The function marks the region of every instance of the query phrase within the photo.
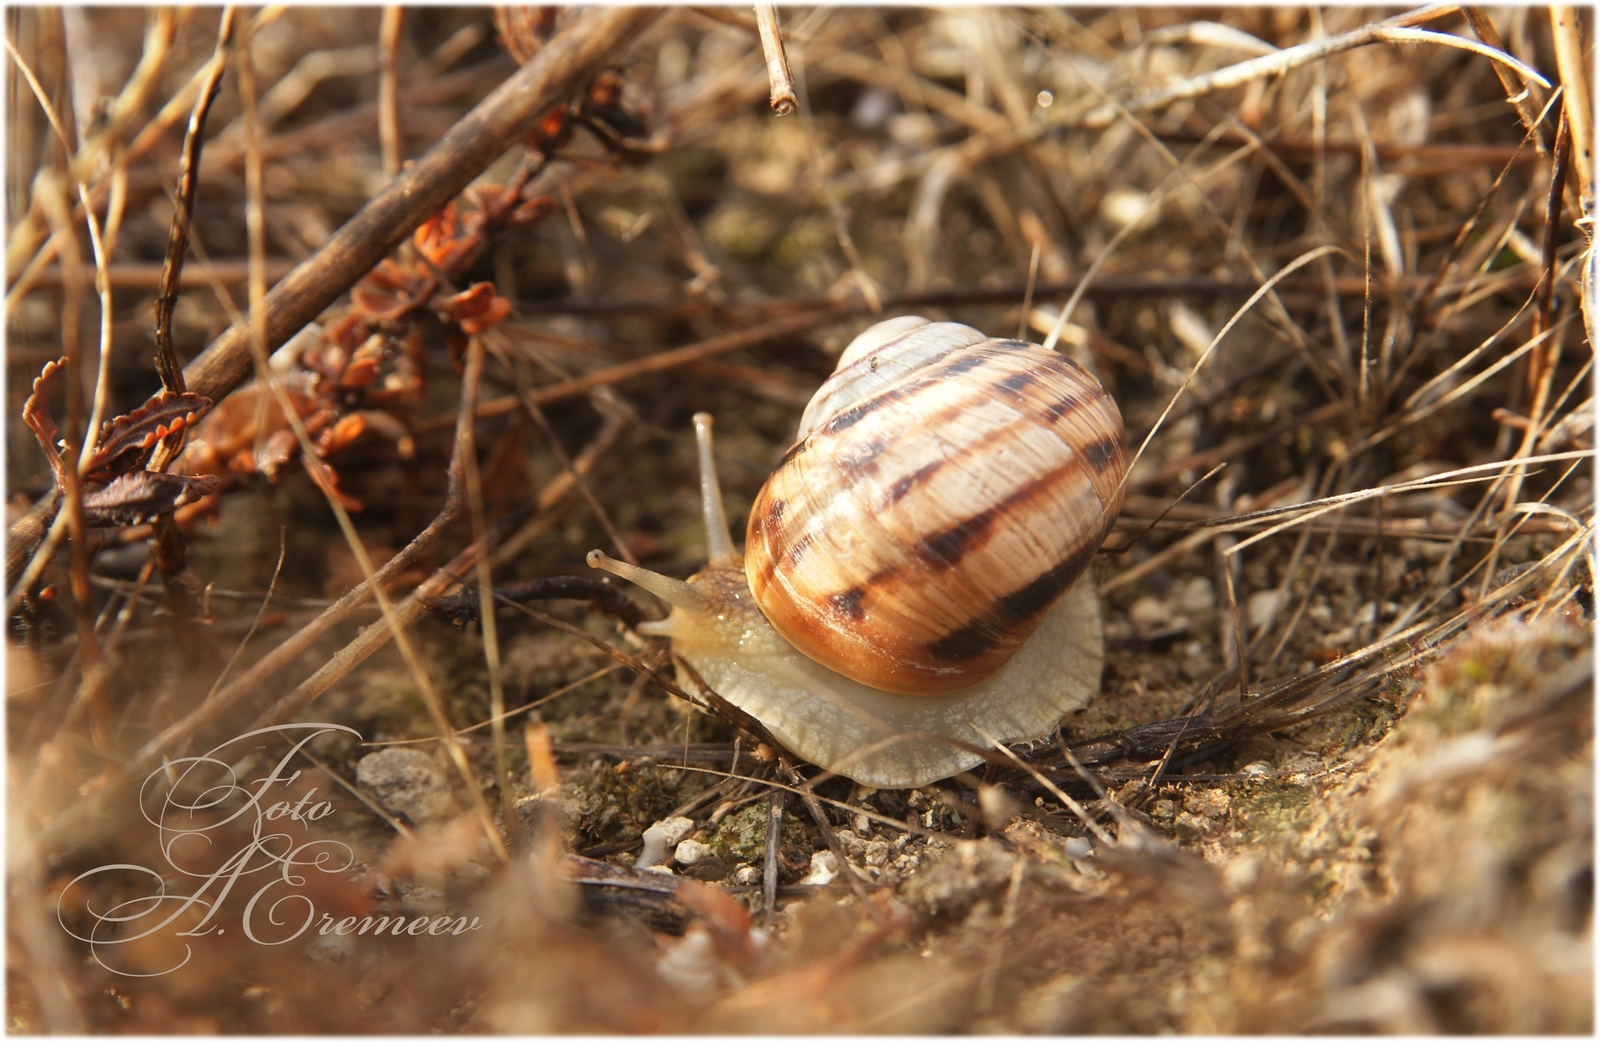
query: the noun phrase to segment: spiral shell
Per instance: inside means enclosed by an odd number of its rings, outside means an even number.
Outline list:
[[[910,317],[878,324],[852,344],[806,410],[796,442],[757,497],[748,525],[745,573],[754,598],[775,629],[810,658],[874,689],[912,694],[938,694],[966,688],[1001,669],[1086,568],[1120,508],[1127,461],[1121,414],[1093,376],[1063,355],[1015,340],[993,339],[965,326]]]

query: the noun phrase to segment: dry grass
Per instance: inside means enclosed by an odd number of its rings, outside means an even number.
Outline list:
[[[668,10],[613,54],[621,107],[588,97],[597,128],[513,147],[484,177],[551,202],[446,275],[455,289],[490,281],[513,316],[468,338],[473,303],[392,327],[378,382],[331,397],[291,435],[274,480],[229,472],[227,490],[167,528],[95,527],[71,466],[55,543],[37,552],[51,474],[28,427],[8,424],[8,1017],[21,1032],[834,1031],[883,1032],[1589,1032],[1593,1025],[1592,139],[1557,132],[1563,110],[1588,128],[1593,19],[1529,8],[1404,16],[1353,8],[1230,11],[786,9],[779,14],[799,109],[776,117],[755,15],[733,8]],[[752,740],[635,679],[583,633],[659,666],[661,655],[570,600],[552,602],[557,629],[509,612],[464,633],[427,614],[422,599],[450,588],[579,574],[592,546],[683,576],[703,562],[689,415],[714,412],[728,510],[741,518],[837,351],[876,316],[916,312],[1059,344],[1117,396],[1139,457],[1123,514],[1094,573],[1107,606],[1108,666],[1101,696],[1028,757],[911,792],[872,791],[752,757]],[[159,391],[152,319],[192,92],[217,45],[217,11],[9,10],[7,409],[14,422],[46,361],[73,359],[48,407],[67,438]],[[514,70],[483,10],[286,9],[241,15],[196,179],[192,250],[170,327],[180,360],[222,341],[248,348],[247,305],[302,260],[357,279],[319,248]],[[199,906],[147,937],[124,925],[103,960],[160,976],[114,974],[61,927],[150,892],[150,879],[81,874],[110,863],[168,866],[136,799],[146,776],[257,726],[293,719],[348,725],[308,747],[283,798],[328,800],[334,812],[297,836],[345,843],[353,863],[294,886],[320,913],[478,916],[482,929],[455,937],[304,937],[272,947],[243,936],[249,876],[218,909],[219,933],[183,938]],[[652,824],[678,816],[705,850],[666,874],[632,869]],[[238,820],[179,863],[208,873],[251,840]],[[247,453],[263,420],[247,388],[224,401]],[[265,777],[287,743],[225,753],[245,780]],[[307,439],[360,412],[365,432],[308,458]],[[420,751],[380,778],[369,744]],[[324,328],[372,307],[371,298],[331,306]],[[271,348],[290,312],[258,308]],[[199,887],[164,866],[171,894]]]

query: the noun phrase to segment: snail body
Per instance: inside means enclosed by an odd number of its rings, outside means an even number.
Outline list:
[[[834,772],[883,788],[922,785],[976,765],[983,757],[954,743],[983,747],[1041,736],[1098,690],[1103,654],[1098,602],[1090,584],[1075,584],[1118,513],[1127,463],[1120,413],[1095,379],[1062,355],[1017,341],[992,339],[969,327],[908,317],[879,322],[853,341],[802,416],[799,437],[755,499],[743,557],[731,546],[712,460],[709,416],[696,416],[710,563],[685,584],[591,553],[589,561],[645,587],[674,605],[669,618],[638,629],[671,638],[686,690],[702,684],[755,718],[792,751]]]

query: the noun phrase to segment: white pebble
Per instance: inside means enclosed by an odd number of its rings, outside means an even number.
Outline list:
[[[686,839],[679,842],[674,852],[674,859],[678,864],[686,866],[696,864],[713,856],[713,851],[707,844],[693,839]]]
[[[1276,589],[1255,592],[1250,595],[1246,604],[1246,614],[1251,633],[1258,633],[1271,626],[1287,597],[1286,592]]]
[[[1123,228],[1133,225],[1144,218],[1151,205],[1151,195],[1133,188],[1119,187],[1107,191],[1102,198],[1101,207],[1101,216],[1109,222]]]
[[[1202,577],[1192,577],[1185,580],[1176,581],[1173,585],[1171,595],[1174,604],[1186,615],[1208,615],[1214,612],[1216,607],[1216,598],[1213,584],[1209,579]]]
[[[834,880],[838,874],[838,863],[832,851],[817,851],[811,857],[809,874],[801,880],[801,885],[826,885]]]
[[[1154,597],[1146,596],[1137,600],[1128,610],[1128,617],[1136,632],[1142,636],[1162,631],[1171,626],[1173,622],[1173,616],[1168,606],[1162,601]]]
[[[643,832],[643,846],[636,862],[636,868],[647,868],[662,864],[669,858],[672,849],[693,832],[695,823],[687,817],[674,817],[655,822]]]

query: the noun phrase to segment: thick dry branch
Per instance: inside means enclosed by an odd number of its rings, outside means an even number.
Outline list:
[[[276,348],[337,299],[415,229],[457,195],[514,141],[536,114],[567,97],[655,16],[655,10],[634,8],[593,8],[575,17],[534,59],[516,72],[334,234],[325,246],[276,285],[266,299],[268,350]],[[251,374],[248,322],[230,327],[184,370],[189,389],[217,401]]]

